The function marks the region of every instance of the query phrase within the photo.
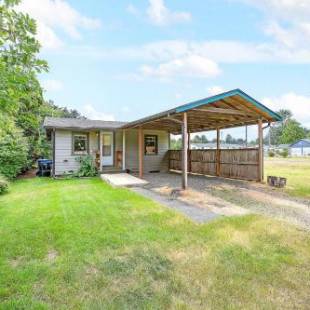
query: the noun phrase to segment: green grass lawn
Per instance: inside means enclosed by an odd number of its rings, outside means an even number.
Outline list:
[[[287,179],[287,186],[285,191],[291,195],[305,198],[310,199],[310,158],[269,158],[265,160],[265,176],[272,175],[286,177]]]
[[[169,308],[186,309],[295,308],[306,309],[309,305],[310,281],[310,234],[284,223],[257,216],[226,218],[204,225],[194,224],[182,216],[124,189],[113,189],[98,179],[72,180],[37,179],[15,181],[10,192],[0,198],[0,309],[165,309]]]

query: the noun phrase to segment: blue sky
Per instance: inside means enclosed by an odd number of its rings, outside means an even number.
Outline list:
[[[49,62],[50,72],[40,77],[45,90],[45,98],[54,100],[57,105],[75,108],[91,118],[129,121],[226,90],[240,88],[273,109],[288,108],[292,109],[297,119],[306,126],[310,127],[310,1],[300,0],[158,0],[124,1],[66,0],[24,0],[19,9],[32,15],[38,22],[38,37],[43,47],[41,56]],[[232,132],[239,136],[243,134],[242,129]],[[251,135],[255,136],[255,130],[251,130]]]

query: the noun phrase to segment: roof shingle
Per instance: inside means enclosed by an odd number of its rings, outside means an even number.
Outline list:
[[[49,129],[47,128],[52,128],[75,129],[81,130],[100,129],[116,129],[121,127],[127,123],[125,122],[113,121],[91,120],[87,119],[67,118],[50,117],[46,117],[43,124],[43,127]]]

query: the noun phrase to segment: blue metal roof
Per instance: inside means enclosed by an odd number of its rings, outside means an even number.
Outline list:
[[[310,139],[301,139],[295,142],[290,145],[291,148],[295,148],[310,147]]]
[[[212,104],[213,103],[219,100],[229,97],[233,96],[238,95],[251,103],[259,109],[266,113],[275,120],[277,121],[281,121],[282,117],[278,114],[274,112],[258,101],[239,89],[236,89],[229,91],[221,94],[209,97],[196,101],[177,107],[176,110],[177,113],[181,112],[185,112],[194,108],[196,108],[202,105]]]

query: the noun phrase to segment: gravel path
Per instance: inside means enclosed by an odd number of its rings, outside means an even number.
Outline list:
[[[133,187],[129,189],[147,198],[149,198],[167,207],[182,213],[188,217],[195,222],[200,223],[204,223],[209,222],[221,216],[206,209],[200,208],[193,205],[190,205],[184,202],[182,202],[177,199],[171,198],[166,197],[168,196],[161,195],[148,189],[140,187]]]
[[[189,175],[188,180],[189,190],[179,196],[177,199],[185,203],[193,204],[201,208],[206,208],[216,214],[229,215],[233,215],[242,214],[244,209],[252,213],[256,213],[283,220],[310,230],[310,201],[291,197],[286,195],[263,184],[236,180],[196,175]],[[146,174],[145,179],[149,182],[148,189],[169,196],[172,189],[180,188],[181,180],[180,175],[175,173],[161,173],[159,174]],[[227,211],[232,211],[231,214]]]

